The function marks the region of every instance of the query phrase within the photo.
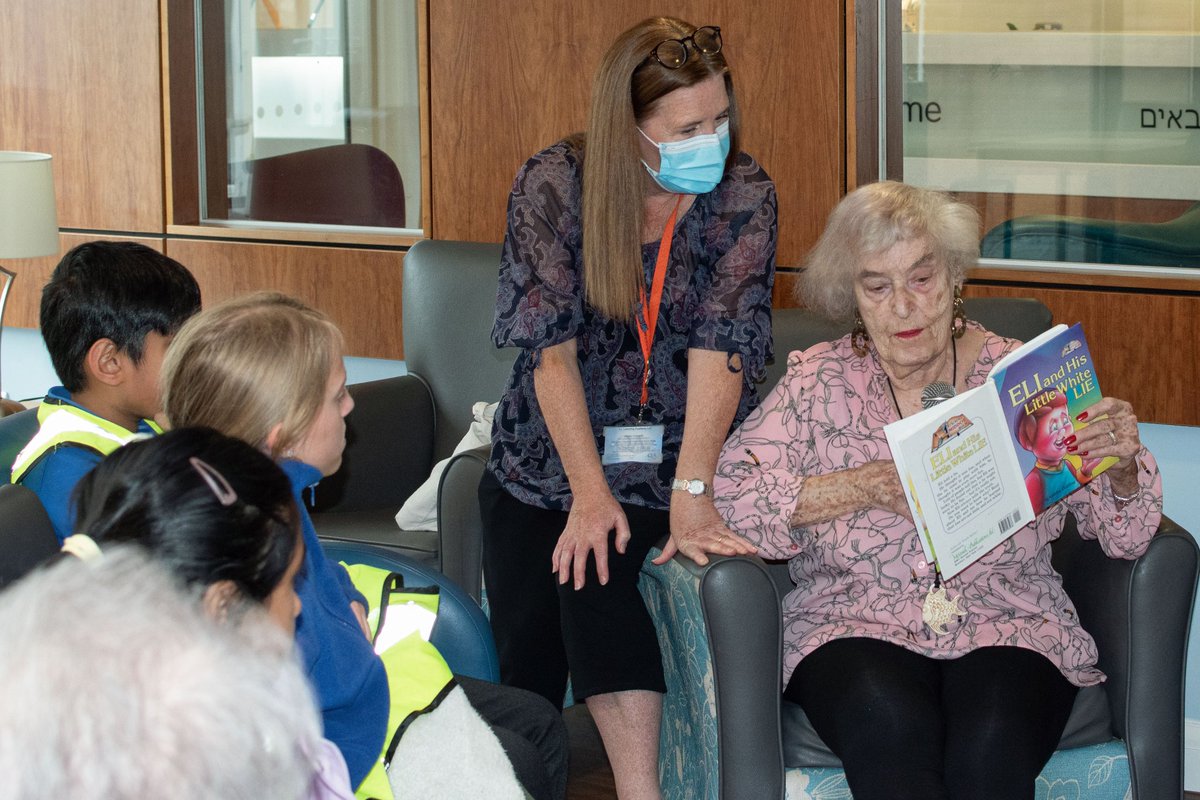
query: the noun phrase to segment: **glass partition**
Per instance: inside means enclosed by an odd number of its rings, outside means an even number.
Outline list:
[[[381,2],[366,0],[195,0],[200,109],[201,222],[209,225],[310,228],[330,225],[421,232],[421,159],[416,0]]]
[[[1200,267],[1200,3],[1196,0],[1010,0],[901,0],[902,101],[888,104],[886,112],[901,115],[904,180],[950,190],[978,206],[984,218],[983,262],[1007,266],[1020,262],[1086,263],[1114,273],[1131,264],[1141,273],[1158,268]]]

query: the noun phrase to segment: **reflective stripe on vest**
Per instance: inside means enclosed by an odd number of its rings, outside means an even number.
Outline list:
[[[39,430],[14,460],[11,481],[16,484],[43,456],[60,446],[65,445],[85,447],[105,456],[131,441],[146,438],[149,434],[131,432],[123,427],[70,404],[45,401],[38,407]],[[155,424],[148,423],[157,432],[162,432]]]
[[[435,647],[427,641],[438,607],[437,587],[404,588],[402,578],[396,573],[369,565],[344,564],[356,588],[369,600],[368,622],[373,634],[373,639],[388,676],[389,708],[387,731],[380,756],[355,793],[361,799],[392,800],[393,796],[387,772],[392,755],[405,731],[414,720],[435,709],[456,684],[451,670]]]

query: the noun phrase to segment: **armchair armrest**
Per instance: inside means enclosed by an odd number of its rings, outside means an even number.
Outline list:
[[[450,460],[440,480],[438,494],[438,513],[440,565],[441,572],[459,585],[477,603],[481,602],[482,544],[482,523],[478,499],[478,489],[489,455],[489,446],[485,445],[456,455]]]
[[[439,605],[437,618],[429,640],[438,650],[455,673],[491,682],[499,682],[498,658],[489,622],[475,602],[464,594],[459,586],[435,569],[387,548],[359,542],[329,541],[321,543],[328,559],[353,564],[365,564],[401,574],[407,587],[439,586]]]
[[[1069,520],[1055,549],[1054,561],[1085,628],[1097,642],[1100,669],[1108,675],[1107,691],[1115,734],[1127,742],[1130,775],[1140,797],[1180,796],[1183,784],[1183,688],[1188,630],[1197,583],[1198,549],[1191,535],[1165,516],[1146,552],[1137,560],[1109,559],[1095,541],[1080,540],[1073,520]]]
[[[650,563],[661,551],[653,548],[644,565],[639,585],[658,632],[668,690],[664,703],[660,750],[660,771],[665,797],[783,798],[783,761],[780,741],[781,663],[782,636],[779,595],[763,564],[758,558],[716,556],[703,568],[681,555],[660,566]]]

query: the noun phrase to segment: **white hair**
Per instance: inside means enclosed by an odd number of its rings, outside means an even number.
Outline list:
[[[10,800],[47,797],[96,798],[130,800],[152,797],[290,800],[306,796],[322,736],[311,692],[283,634],[263,620],[248,619],[244,625],[223,627],[205,617],[196,593],[189,594],[159,566],[133,548],[113,548],[98,560],[84,562],[71,558],[34,573],[0,593],[0,796]]]
[[[826,228],[806,260],[805,270],[797,286],[797,296],[804,305],[831,319],[849,321],[856,311],[855,284],[862,272],[865,258],[885,252],[899,242],[925,239],[937,265],[946,270],[952,285],[960,288],[968,270],[978,261],[980,215],[974,208],[947,193],[893,181],[881,181],[859,187],[845,196],[831,213]]]

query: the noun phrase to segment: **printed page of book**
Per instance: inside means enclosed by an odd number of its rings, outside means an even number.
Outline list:
[[[885,426],[885,433],[928,559],[936,562],[944,579],[952,577],[1035,517],[995,387],[990,382],[917,414]]]
[[[989,376],[997,388],[1006,422],[1034,510],[1038,513],[1087,483],[1117,461],[1115,457],[1090,459],[1068,452],[1066,439],[1087,425],[1077,420],[1078,415],[1103,398],[1082,326],[1077,324],[1069,328],[1059,325],[1028,343],[998,363]]]

